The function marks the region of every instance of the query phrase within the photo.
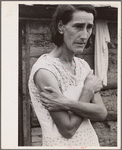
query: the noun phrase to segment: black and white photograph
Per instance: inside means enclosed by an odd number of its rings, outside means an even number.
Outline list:
[[[91,1],[87,2],[83,1],[71,1],[73,2],[64,1],[60,2],[56,1],[50,2],[52,1],[29,1],[27,2],[19,1],[15,4],[8,2],[3,2],[2,25],[2,35],[3,39],[2,43],[4,46],[2,47],[3,55],[3,64],[4,74],[2,81],[7,84],[5,87],[8,94],[3,94],[2,107],[3,113],[1,122],[2,130],[2,148],[21,148],[42,149],[100,149],[104,148],[109,149],[120,149],[121,145],[121,93],[121,68],[120,64],[121,58],[121,1],[115,2],[117,1]],[[15,143],[9,142],[9,138],[7,130],[16,135],[11,137],[10,141],[16,139]],[[16,18],[12,25],[9,25],[9,21],[11,24],[12,13]],[[6,31],[10,31],[11,37],[5,38],[8,32]],[[4,9],[10,6],[12,6],[7,13]],[[5,42],[10,39],[7,50]],[[8,128],[7,118],[10,123]],[[15,25],[15,29],[11,30],[11,26],[13,29]],[[13,50],[10,48],[14,45]],[[17,10],[15,14],[13,10]],[[15,30],[15,34],[11,33]],[[8,67],[8,73],[6,69],[4,69]],[[9,59],[6,61],[8,55]]]

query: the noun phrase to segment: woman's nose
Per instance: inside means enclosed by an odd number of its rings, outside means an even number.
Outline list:
[[[80,34],[80,38],[84,39],[88,39],[88,33],[86,29],[85,29],[81,31]]]

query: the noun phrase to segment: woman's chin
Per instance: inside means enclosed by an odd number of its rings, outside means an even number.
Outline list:
[[[78,47],[78,46],[73,48],[75,49],[73,50],[75,54],[82,54],[84,50],[85,46],[80,46]]]
[[[81,50],[77,50],[76,49],[75,54],[79,55],[82,54],[84,49],[79,49]]]

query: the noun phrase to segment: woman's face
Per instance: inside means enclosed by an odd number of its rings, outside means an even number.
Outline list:
[[[63,45],[69,50],[77,54],[78,54],[82,53],[92,32],[93,27],[93,23],[94,17],[92,13],[88,13],[84,11],[77,11],[73,13],[72,20],[65,25],[62,26],[64,26],[63,29]]]

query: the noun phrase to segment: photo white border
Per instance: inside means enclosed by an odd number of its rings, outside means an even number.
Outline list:
[[[18,9],[19,4],[25,4],[29,5],[38,4],[54,4],[52,5],[59,4],[97,4],[110,5],[114,6],[118,8],[118,107],[118,118],[119,118],[117,123],[118,127],[118,146],[116,147],[100,147],[99,149],[120,149],[121,145],[121,92],[121,18],[121,1],[89,1],[40,1],[42,2],[36,1],[1,1],[1,40],[2,38],[1,45],[1,65],[2,63],[1,70],[1,122],[1,148],[4,149],[25,149],[25,146],[18,146],[18,68],[19,64],[18,55],[18,47],[19,49],[18,42],[18,22],[19,18]],[[57,149],[57,148],[61,149],[65,149],[68,147],[46,147],[26,146],[26,149]],[[97,149],[99,148],[97,147],[89,147],[85,148],[79,148],[82,149]],[[78,147],[74,148],[69,147],[71,148],[69,149],[79,149]]]

